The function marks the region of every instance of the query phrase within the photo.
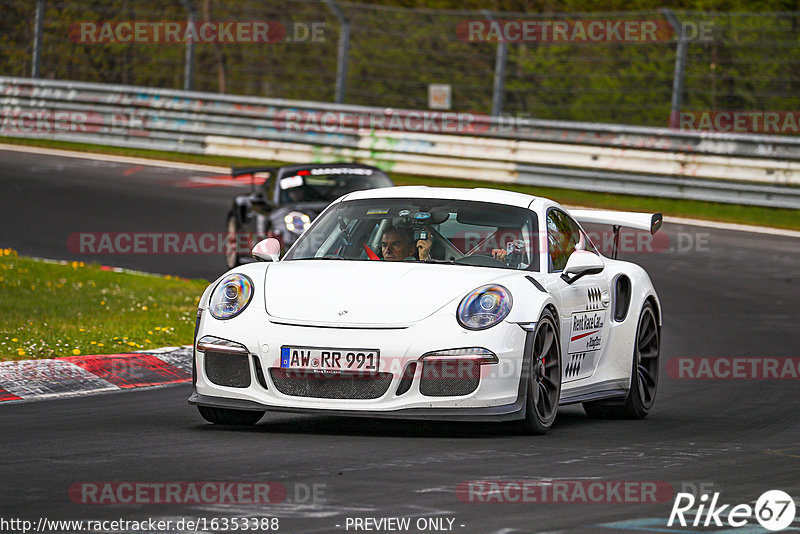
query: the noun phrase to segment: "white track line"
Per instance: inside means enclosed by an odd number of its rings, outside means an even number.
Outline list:
[[[159,160],[145,158],[85,152],[20,145],[0,144],[0,150],[5,150],[42,155],[47,155],[76,158],[91,160],[104,161],[170,168],[177,169],[201,172],[226,173],[230,173],[230,167],[225,167]]]
[[[20,145],[0,144],[0,150],[5,150],[36,154],[68,157],[104,161],[163,167],[177,169],[201,172],[222,173],[230,172],[230,167],[223,167],[152,159],[85,152]],[[800,238],[800,231],[796,231],[776,228],[687,218],[669,216],[664,218],[664,222],[727,230],[765,234]],[[597,209],[595,208],[582,208],[586,209]]]

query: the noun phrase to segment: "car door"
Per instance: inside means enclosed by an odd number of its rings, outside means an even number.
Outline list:
[[[570,255],[576,250],[583,250],[597,254],[596,250],[589,239],[577,223],[564,211],[557,208],[547,209],[546,221],[548,254],[547,259],[549,272],[557,276],[556,285],[559,292],[561,303],[560,313],[562,352],[562,384],[590,377],[596,368],[602,354],[606,349],[608,333],[610,293],[606,273],[586,275],[570,284],[563,280],[560,275]]]

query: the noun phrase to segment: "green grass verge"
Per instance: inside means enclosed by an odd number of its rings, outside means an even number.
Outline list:
[[[208,282],[201,280],[191,280],[102,270],[98,265],[73,262],[66,265],[18,256],[12,249],[0,249],[0,308],[3,312],[0,327],[0,360],[33,359],[92,354],[112,354],[170,346],[191,344],[198,301]]]
[[[463,187],[481,187],[500,188],[550,198],[563,204],[623,210],[658,211],[665,215],[800,230],[800,210],[783,209],[677,199],[672,199],[601,193],[564,189],[508,184],[485,181],[436,178],[392,173],[392,177],[397,185],[421,185]],[[191,163],[225,166],[279,165],[283,162],[231,157],[198,155],[141,149],[120,148],[69,142],[8,138],[0,138],[0,143],[31,145],[88,152],[132,156]]]

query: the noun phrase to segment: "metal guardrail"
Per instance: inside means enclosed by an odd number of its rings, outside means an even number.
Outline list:
[[[606,124],[517,119],[464,113],[400,110],[89,83],[0,77],[0,136],[29,137],[193,153],[251,157],[296,162],[350,160],[369,162],[395,172],[675,198],[681,198],[800,209],[800,139],[793,137],[741,134],[687,132],[668,129]]]

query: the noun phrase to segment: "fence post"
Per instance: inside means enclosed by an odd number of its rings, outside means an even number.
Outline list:
[[[31,74],[32,78],[39,78],[41,75],[41,62],[43,27],[46,0],[37,0],[36,3],[34,32],[32,56],[32,69]]]
[[[491,116],[498,117],[502,113],[504,102],[505,80],[505,76],[508,48],[508,43],[502,38],[498,40],[496,51],[492,101]],[[489,21],[495,21],[493,13],[487,10],[482,10]]]
[[[684,78],[686,58],[688,45],[683,26],[672,11],[666,7],[660,10],[672,27],[678,39],[676,54],[672,93],[670,117],[668,123],[671,128],[679,128],[679,115],[682,105],[682,101],[684,86]]]
[[[336,17],[340,24],[340,31],[338,45],[337,67],[335,93],[335,103],[343,103],[345,98],[348,63],[350,32],[350,22],[334,0],[325,0],[326,4]]]
[[[184,78],[183,89],[186,91],[191,91],[193,87],[195,55],[195,43],[193,39],[189,38],[186,44],[184,67]],[[189,25],[195,25],[197,20],[197,14],[191,1],[192,0],[181,0],[181,2],[187,11],[187,21]]]

